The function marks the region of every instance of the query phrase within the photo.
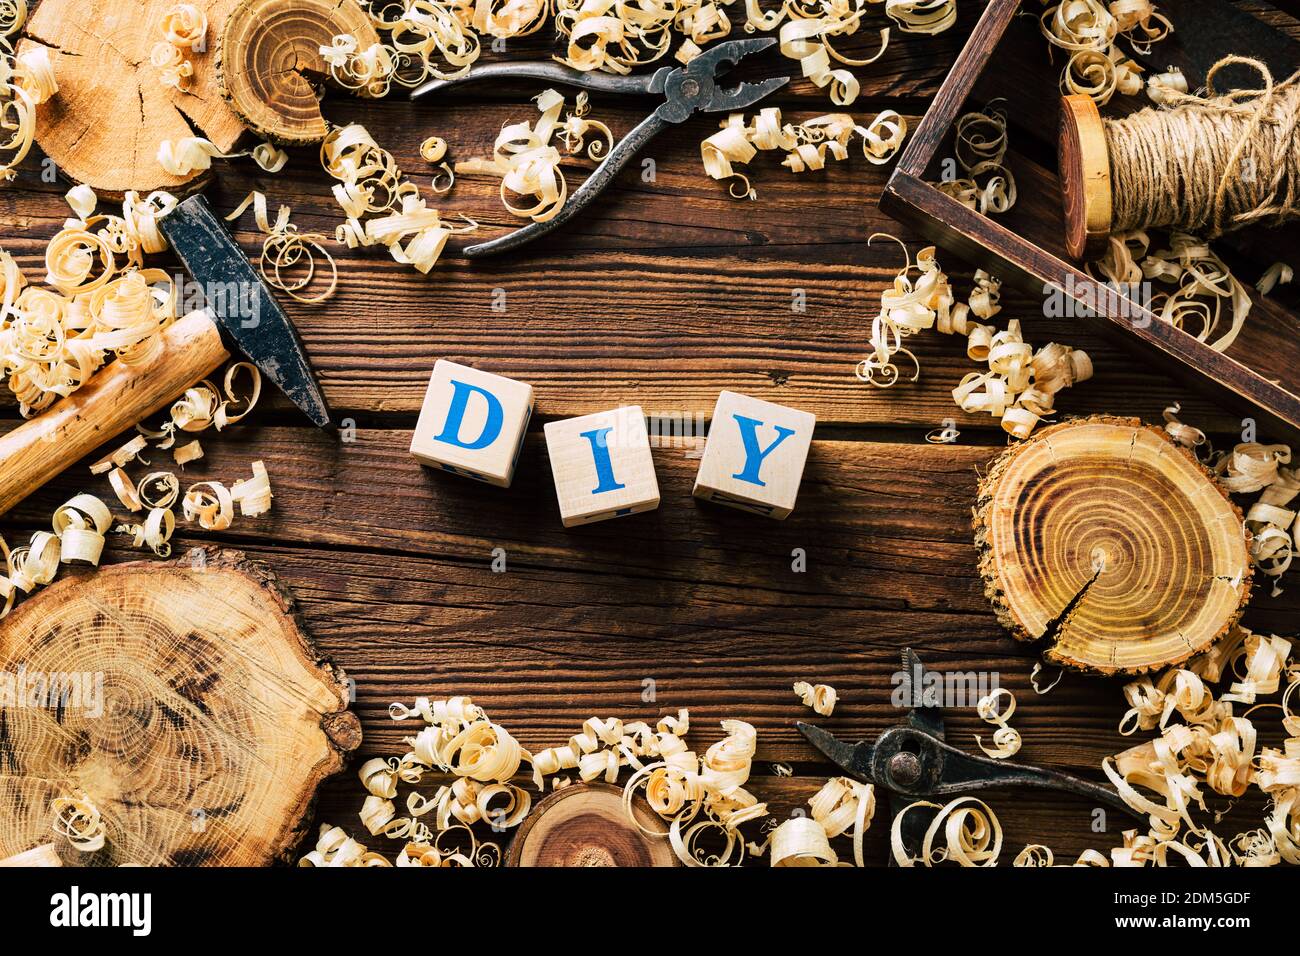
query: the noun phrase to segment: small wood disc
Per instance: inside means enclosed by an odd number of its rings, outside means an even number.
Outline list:
[[[348,687],[343,673],[319,657],[299,626],[293,604],[268,569],[236,552],[196,548],[178,560],[131,562],[80,575],[69,574],[19,605],[0,629],[0,671],[13,692],[0,698],[0,860],[52,842],[65,865],[263,865],[291,856],[308,826],[318,783],[342,768],[345,754],[361,742],[360,724],[348,708]],[[95,852],[80,852],[54,830],[53,800],[83,795],[89,798],[105,823],[105,845]]]
[[[1076,94],[1062,97],[1058,155],[1065,223],[1067,252],[1077,259],[1094,259],[1104,254],[1111,229],[1112,203],[1109,156],[1102,119],[1095,103],[1086,95]]]
[[[328,76],[329,68],[319,49],[331,46],[335,35],[353,35],[362,51],[379,42],[379,37],[361,4],[331,0],[245,0],[228,18],[218,53],[222,92],[236,114],[260,136],[283,145],[307,145],[321,142],[328,132],[320,110],[315,85]]]
[[[981,484],[974,524],[986,589],[1000,620],[1017,639],[1045,643],[1044,658],[1051,663],[1105,673],[1136,673],[1175,664],[1209,647],[1233,626],[1250,594],[1251,570],[1242,515],[1206,469],[1161,430],[1132,419],[1098,417],[1057,424],[1004,452]]]
[[[604,784],[575,784],[553,793],[538,804],[521,825],[510,846],[506,860],[507,865],[527,867],[651,867],[679,865],[667,839],[667,825],[642,803],[633,802],[633,811],[641,827],[664,836],[654,837],[642,832],[628,820],[623,807],[621,789]]]

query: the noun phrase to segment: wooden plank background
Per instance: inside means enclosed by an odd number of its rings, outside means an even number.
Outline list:
[[[582,220],[518,256],[472,263],[452,253],[426,278],[374,251],[334,250],[341,266],[339,293],[323,307],[288,304],[345,434],[314,431],[276,396],[245,423],[203,441],[208,456],[185,475],[233,480],[262,458],[275,484],[276,510],[217,535],[178,535],[177,548],[214,540],[263,558],[296,592],[313,638],[354,678],[367,756],[400,753],[402,730],[386,718],[389,701],[467,693],[531,749],[562,743],[590,715],[646,719],[689,706],[697,750],[719,738],[719,719],[745,718],[760,731],[753,790],[783,817],[831,772],[793,729],[804,712],[789,687],[800,678],[837,686],[842,701],[825,726],[844,736],[871,736],[901,717],[888,699],[900,649],[911,644],[936,667],[995,672],[1017,696],[1023,759],[1099,778],[1099,761],[1127,744],[1115,729],[1124,709],[1120,682],[1071,677],[1041,698],[1027,684],[1033,656],[1000,631],[981,592],[968,522],[978,473],[1005,443],[995,421],[961,415],[948,393],[971,366],[953,338],[919,336],[920,380],[881,392],[854,379],[880,292],[900,265],[896,244],[866,239],[881,230],[918,245],[875,208],[888,170],[856,159],[795,178],[770,154],[752,163],[757,202],[737,201],[702,173],[698,145],[715,120],[698,116],[653,142],[654,181],[633,166]],[[634,402],[655,415],[705,416],[724,387],[816,412],[819,426],[796,512],[779,523],[695,502],[689,494],[701,443],[688,439],[654,451],[664,501],[657,512],[579,529],[561,528],[539,428],[546,421]],[[507,492],[423,470],[405,452],[429,371],[439,356],[530,381],[538,407],[514,487]],[[332,93],[324,105],[332,122],[362,121],[422,187],[432,172],[417,154],[426,135],[446,137],[454,160],[487,154],[502,123],[535,115],[530,89],[494,89],[411,105],[399,98],[363,103]],[[1186,419],[1229,434],[1241,424],[1189,390],[1063,319],[1044,318],[1038,299],[1008,291],[1002,318],[1019,317],[1035,345],[1057,340],[1088,350],[1099,369],[1095,379],[1060,396],[1062,414],[1131,413],[1157,420],[1163,406],[1182,401]],[[850,112],[865,119],[884,107],[919,117],[982,5],[962,0],[960,26],[936,38],[895,35],[880,62],[859,70],[864,92]],[[1012,855],[1025,841],[1049,843],[1063,856],[1118,843],[1124,820],[1092,833],[1092,808],[1068,796],[993,794]],[[221,167],[208,198],[224,213],[254,187],[291,206],[300,229],[331,232],[341,217],[310,149],[273,177],[240,160]],[[67,215],[62,184],[43,183],[35,156],[12,187],[0,191],[3,244],[36,279],[45,243]],[[475,242],[510,227],[491,180],[465,176],[437,206],[485,223]],[[52,508],[78,490],[109,491],[77,467],[3,520],[11,540],[45,524]],[[318,816],[362,834],[356,815],[363,793],[350,773],[325,787]],[[1298,599],[1293,588],[1276,599],[1259,590],[1247,620],[1257,628],[1293,629]],[[800,80],[776,101],[795,120],[832,110],[824,96]],[[643,104],[594,96],[592,114],[622,134],[643,115]],[[984,726],[968,711],[950,713],[950,740],[967,747]],[[926,445],[922,436],[950,418],[962,429],[957,445]],[[873,51],[883,18],[874,15],[843,52]],[[961,292],[969,288],[969,267],[940,255]],[[1028,53],[1041,76],[1053,76],[1044,44]],[[252,256],[261,241],[245,219],[237,236]],[[113,561],[134,557],[120,535],[110,542]],[[877,823],[870,852],[884,863],[883,824]],[[769,763],[792,764],[793,779],[769,774]],[[507,571],[492,572],[493,549],[504,549]],[[591,164],[568,163],[571,188]],[[807,571],[791,570],[795,550],[806,553]]]

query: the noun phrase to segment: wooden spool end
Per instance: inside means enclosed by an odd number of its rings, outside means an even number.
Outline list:
[[[1096,105],[1089,96],[1076,94],[1062,97],[1058,157],[1064,212],[1067,251],[1073,258],[1091,260],[1104,255],[1111,230],[1112,200],[1109,157],[1103,122]]]
[[[1251,571],[1242,515],[1206,469],[1162,431],[1136,420],[1100,416],[1056,425],[1004,452],[981,483],[974,524],[982,577],[999,619],[1017,639],[1044,644],[1043,659],[1055,664],[1109,674],[1143,672],[1179,663],[1208,648],[1231,629],[1250,595]]]
[[[634,813],[641,828],[664,836],[656,837],[642,832],[628,820],[623,808],[621,789],[603,784],[574,784],[551,794],[538,804],[521,825],[507,853],[506,865],[524,867],[666,867],[679,865],[666,836],[668,826],[643,804],[633,802]]]
[[[218,57],[222,93],[234,111],[257,135],[283,145],[308,145],[322,142],[328,130],[320,109],[316,89],[330,72],[319,48],[331,46],[334,36],[347,34],[356,38],[359,50],[365,50],[380,40],[362,5],[331,0],[246,0],[230,14],[221,38]]]
[[[176,561],[127,562],[84,575],[69,574],[19,605],[0,628],[0,672],[60,679],[56,696],[0,703],[0,859],[52,840],[65,865],[264,865],[291,857],[309,825],[316,785],[342,768],[346,754],[360,743],[360,723],[349,709],[346,676],[318,655],[298,624],[296,609],[269,569],[232,550],[195,549]],[[52,801],[85,793],[105,823],[105,846],[97,851],[81,853],[53,831]]]

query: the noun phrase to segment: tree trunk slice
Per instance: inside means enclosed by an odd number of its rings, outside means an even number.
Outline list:
[[[150,50],[161,38],[158,21],[174,0],[43,0],[30,17],[19,50],[42,44],[48,48],[60,91],[37,110],[35,141],[67,179],[91,186],[101,197],[119,199],[130,189],[143,194],[160,188],[180,195],[198,189],[207,178],[203,171],[174,177],[156,161],[159,142],[201,135],[229,153],[245,129],[220,95],[212,48],[228,14],[239,0],[190,0],[207,14],[209,23],[205,50],[186,52],[195,70],[185,91],[163,86],[157,69],[150,64]]]
[[[329,75],[329,66],[319,52],[321,46],[330,46],[335,35],[350,34],[356,38],[361,51],[379,42],[379,38],[362,6],[349,0],[246,0],[228,17],[218,53],[222,92],[235,112],[259,135],[283,145],[307,145],[321,142],[328,133],[313,83]]]
[[[1054,425],[1003,453],[980,484],[974,526],[986,591],[1001,622],[1017,639],[1045,644],[1044,659],[1055,664],[1109,674],[1142,672],[1174,665],[1208,648],[1232,627],[1249,597],[1251,582],[1247,535],[1241,513],[1205,468],[1160,430],[1133,419],[1097,417]]]
[[[321,659],[300,627],[292,599],[277,583],[270,570],[235,551],[195,549],[174,562],[134,562],[62,579],[17,607],[0,631],[0,673],[33,675],[102,674],[102,687],[58,704],[0,699],[0,859],[52,841],[66,865],[264,865],[290,856],[307,829],[316,785],[342,768],[346,753],[360,744],[360,723],[348,709],[349,693],[344,672]],[[53,799],[85,791],[106,822],[104,849],[83,854],[51,831]]]
[[[525,867],[665,867],[679,865],[667,839],[667,827],[653,812],[640,803],[634,803],[634,813],[641,826],[652,832],[663,834],[661,839],[643,833],[628,820],[623,808],[621,789],[603,784],[574,784],[551,794],[537,805],[520,826],[507,853],[506,865]]]

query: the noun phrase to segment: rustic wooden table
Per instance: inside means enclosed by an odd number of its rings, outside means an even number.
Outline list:
[[[451,253],[427,278],[375,252],[338,249],[340,290],[322,307],[288,304],[344,432],[317,432],[276,395],[246,422],[203,441],[208,457],[188,474],[232,478],[263,458],[277,494],[273,513],[220,534],[177,533],[177,548],[215,540],[266,561],[295,591],[314,640],[354,678],[366,756],[400,754],[405,728],[387,719],[389,701],[469,694],[530,749],[563,743],[591,715],[647,719],[688,706],[697,750],[719,738],[721,718],[744,718],[759,729],[753,790],[783,818],[831,773],[793,727],[807,715],[790,690],[796,679],[833,684],[842,699],[825,726],[843,736],[871,736],[901,716],[889,699],[901,647],[912,645],[936,668],[992,672],[1017,695],[1023,759],[1100,779],[1100,759],[1127,746],[1115,728],[1125,709],[1120,682],[1068,675],[1050,695],[1036,696],[1027,681],[1034,656],[1000,630],[981,591],[969,525],[977,474],[1006,442],[995,421],[959,414],[948,393],[971,366],[952,337],[919,335],[920,381],[878,391],[855,380],[880,292],[900,266],[898,246],[866,239],[881,230],[918,244],[876,209],[888,170],[855,158],[820,173],[792,176],[772,153],[752,163],[758,201],[737,201],[702,173],[698,145],[715,120],[698,116],[652,144],[653,177],[634,165],[587,217],[518,256],[472,263]],[[816,412],[818,429],[794,515],[780,523],[696,502],[690,493],[701,441],[669,442],[654,451],[663,500],[658,511],[574,530],[561,528],[540,430],[545,421],[627,404],[690,421],[708,414],[722,388]],[[441,356],[532,382],[538,405],[512,490],[504,491],[422,469],[406,451],[431,365]],[[533,117],[532,90],[473,90],[443,102],[361,102],[333,93],[324,106],[332,122],[362,121],[414,179],[427,185],[430,170],[417,153],[426,135],[446,137],[453,160],[486,155],[502,122]],[[1061,413],[1133,413],[1158,422],[1162,407],[1181,400],[1187,420],[1231,434],[1240,421],[1065,319],[1044,318],[1038,300],[1008,292],[1003,316],[1021,317],[1032,342],[1060,341],[1089,351],[1098,369],[1095,379],[1060,396]],[[864,69],[856,117],[891,108],[913,119],[921,115],[982,5],[963,0],[961,24],[936,38],[895,35],[884,58]],[[1093,807],[1067,796],[995,792],[988,798],[1007,828],[1007,862],[1025,841],[1050,844],[1061,858],[1118,844],[1123,819],[1093,833]],[[263,175],[246,160],[221,166],[208,198],[225,213],[253,187],[292,205],[299,228],[332,233],[340,216],[315,155],[300,150],[280,175]],[[0,190],[3,241],[31,277],[42,275],[44,244],[67,216],[63,184],[43,183],[34,157],[13,187]],[[78,489],[108,493],[79,466],[4,519],[11,540],[46,524],[52,508]],[[466,176],[436,206],[484,222],[482,237],[510,226],[490,179]],[[364,792],[352,773],[326,785],[317,816],[365,835],[355,816]],[[1260,588],[1247,620],[1263,630],[1292,627],[1299,599],[1296,588],[1273,600]],[[777,101],[792,119],[834,110],[808,82],[796,82]],[[642,104],[594,97],[592,114],[623,133],[642,116]],[[949,713],[949,740],[964,747],[987,728],[968,710]],[[927,445],[923,435],[954,417],[962,434],[954,445]],[[875,50],[877,16],[844,52]],[[869,853],[883,864],[887,827],[876,823]],[[971,269],[941,255],[953,280],[966,289]],[[109,542],[113,561],[136,557],[120,535]],[[260,240],[245,218],[238,239],[254,255]],[[771,762],[790,763],[794,777],[776,777]],[[571,185],[592,164],[568,163]]]

